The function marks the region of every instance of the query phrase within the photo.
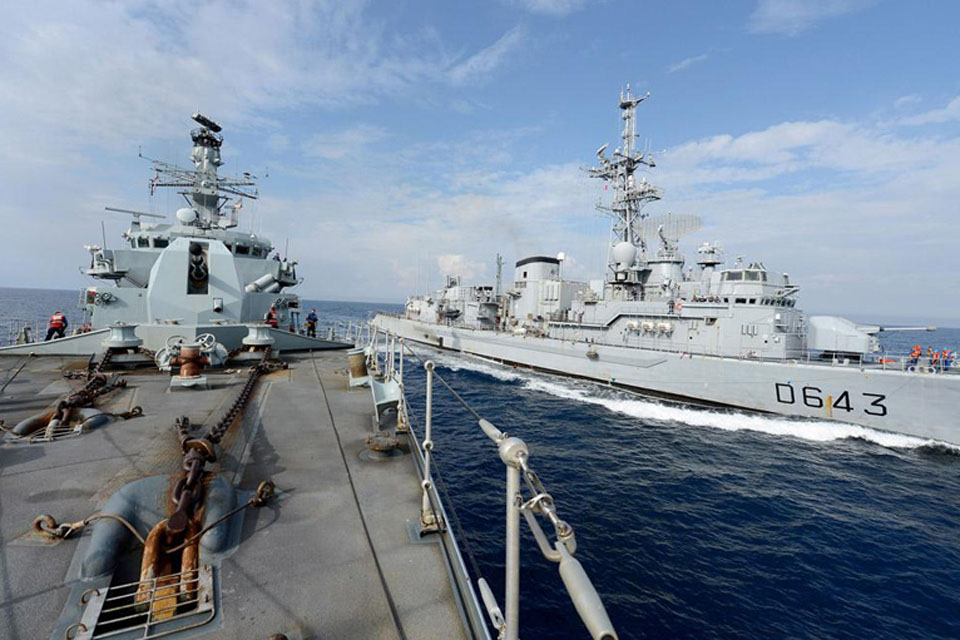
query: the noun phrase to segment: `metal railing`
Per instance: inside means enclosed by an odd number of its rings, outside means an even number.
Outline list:
[[[519,636],[520,534],[520,516],[525,519],[542,554],[546,559],[559,565],[559,573],[575,608],[593,640],[616,640],[617,635],[596,590],[582,565],[575,557],[577,542],[573,527],[559,516],[555,502],[531,466],[529,449],[522,439],[504,432],[480,415],[436,370],[434,363],[419,356],[398,335],[374,328],[370,334],[368,350],[368,369],[375,375],[399,385],[401,399],[398,409],[399,430],[407,430],[420,463],[422,496],[420,510],[421,534],[447,533],[448,516],[435,485],[433,393],[436,380],[474,417],[482,432],[493,442],[506,473],[505,518],[505,569],[504,610],[500,607],[492,590],[474,561],[477,585],[491,625],[497,630],[499,640],[516,640]],[[423,441],[418,442],[411,424],[412,415],[404,390],[404,351],[421,362],[426,372]],[[459,547],[454,543],[450,554],[463,578],[470,580]],[[477,603],[472,581],[459,585],[470,601]],[[540,524],[541,519],[547,521],[554,535],[553,542]],[[385,347],[382,362],[380,356],[380,347]]]

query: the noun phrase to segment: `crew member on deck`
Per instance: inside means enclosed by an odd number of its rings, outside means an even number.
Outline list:
[[[922,354],[922,349],[920,345],[914,345],[910,353],[909,358],[909,365],[916,366]]]
[[[278,315],[276,307],[273,305],[265,316],[264,320],[267,325],[273,328],[278,328]]]
[[[46,336],[45,341],[50,341],[53,337],[62,338],[65,336],[65,331],[68,325],[66,317],[62,311],[57,311],[50,317],[49,326]]]
[[[306,317],[306,336],[316,338],[316,330],[319,319],[317,313],[316,308],[311,308],[310,313]]]

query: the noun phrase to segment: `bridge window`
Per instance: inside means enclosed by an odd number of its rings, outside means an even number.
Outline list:
[[[236,244],[236,255],[248,255],[250,251],[250,247],[246,245]]]
[[[738,281],[743,280],[743,271],[728,271],[725,275],[725,279],[729,281]]]
[[[746,298],[736,298],[735,301],[736,304],[746,304],[747,300]]]
[[[262,251],[261,247],[257,246],[254,246],[251,252],[254,257],[261,257],[262,255]]]
[[[166,248],[169,244],[169,240],[165,238],[154,238],[154,245],[153,243],[154,248]]]
[[[148,238],[143,236],[139,236],[137,239],[137,245],[142,248],[149,247],[149,240]]]

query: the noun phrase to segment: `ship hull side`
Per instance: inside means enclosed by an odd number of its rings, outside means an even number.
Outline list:
[[[960,435],[956,409],[960,404],[960,376],[863,369],[852,366],[773,362],[700,356],[603,345],[595,345],[596,358],[587,357],[589,345],[554,339],[522,336],[437,325],[380,315],[373,320],[378,327],[425,344],[543,370],[604,382],[673,398],[799,417],[834,420],[958,444]]]

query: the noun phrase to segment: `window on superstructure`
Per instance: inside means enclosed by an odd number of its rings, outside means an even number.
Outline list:
[[[253,257],[261,257],[262,253],[262,249],[258,246],[254,246],[251,252]]]
[[[756,304],[756,299],[754,298],[750,299],[749,300],[749,304]]]
[[[164,238],[154,238],[154,242],[153,244],[154,248],[164,248],[168,247],[169,243],[168,239]]]
[[[735,300],[735,304],[746,304],[746,298],[736,298]]]
[[[245,245],[238,244],[236,247],[236,255],[249,255],[250,247]]]
[[[730,271],[726,273],[726,280],[731,281],[739,281],[743,279],[743,271]]]
[[[744,271],[745,280],[750,281],[760,281],[760,276],[759,272],[755,271]]]
[[[224,243],[224,245],[227,250],[228,251],[232,253],[233,251],[233,247],[231,243]]]
[[[143,236],[139,236],[137,239],[137,243],[138,247],[143,248],[149,247],[149,240],[148,238]]]

